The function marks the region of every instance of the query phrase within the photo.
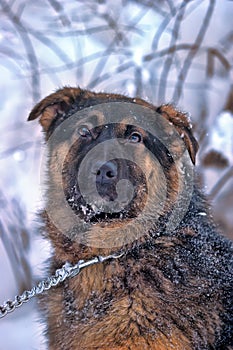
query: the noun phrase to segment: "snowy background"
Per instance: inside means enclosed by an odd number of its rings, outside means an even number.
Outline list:
[[[233,2],[226,0],[189,0],[184,1],[160,0],[156,1],[144,0],[89,0],[85,1],[39,0],[35,1],[17,0],[0,0],[0,108],[1,112],[0,167],[0,303],[29,288],[43,275],[43,262],[49,255],[49,245],[40,239],[34,214],[44,203],[39,189],[41,153],[43,146],[43,136],[37,121],[26,123],[27,115],[36,102],[56,89],[65,85],[75,86],[142,97],[156,104],[172,102],[191,114],[195,133],[200,145],[197,165],[200,179],[213,204],[213,214],[224,235],[233,239],[233,79],[232,69],[233,55],[233,32],[232,28]],[[0,350],[37,349],[46,349],[35,303],[31,302],[0,321]]]

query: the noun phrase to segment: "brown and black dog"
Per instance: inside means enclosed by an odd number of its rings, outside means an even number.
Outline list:
[[[51,275],[66,262],[75,263],[80,259],[89,259],[97,255],[123,254],[121,257],[88,267],[75,277],[69,279],[43,296],[43,300],[49,349],[73,350],[84,349],[121,350],[164,349],[190,350],[233,349],[232,321],[232,284],[233,280],[232,257],[232,244],[218,234],[209,214],[206,201],[192,177],[192,168],[198,147],[186,115],[169,105],[156,107],[138,98],[132,99],[121,95],[90,92],[79,88],[66,87],[50,95],[37,104],[30,113],[29,120],[39,118],[45,132],[48,145],[48,172],[47,195],[48,205],[42,214],[46,233],[54,248],[50,269]],[[124,208],[107,210],[99,198],[111,204],[118,198],[117,186],[119,182],[124,187],[121,196]],[[95,183],[96,192],[92,197],[92,202],[83,196],[83,186],[93,192],[91,181]],[[121,148],[115,152],[110,142],[118,139]],[[84,176],[80,185],[77,175],[82,166]],[[79,223],[81,239],[79,239],[79,228],[72,229],[76,217]],[[151,123],[148,128],[144,127],[148,117]],[[127,156],[119,151],[128,147]],[[186,180],[186,185],[180,182],[180,178]],[[71,227],[70,232],[63,231],[67,227]]]

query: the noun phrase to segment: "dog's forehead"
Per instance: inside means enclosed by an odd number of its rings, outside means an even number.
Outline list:
[[[156,123],[156,116],[159,116],[160,122],[164,119],[155,111],[146,107],[128,102],[123,102],[115,101],[110,103],[102,103],[79,110],[70,114],[68,119],[73,121],[77,125],[83,125],[88,123],[94,127],[112,124],[122,124],[118,126],[120,132],[124,127],[123,125],[134,125],[139,127],[144,125],[144,129],[148,125]]]

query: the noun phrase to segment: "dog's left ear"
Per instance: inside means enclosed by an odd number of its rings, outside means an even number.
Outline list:
[[[37,104],[35,106],[30,113],[28,119],[30,121],[40,117],[40,122],[45,132],[47,132],[54,119],[58,114],[62,115],[63,113],[67,113],[76,99],[81,95],[83,91],[79,88],[72,88],[66,87],[51,94],[42,100]]]
[[[165,117],[169,122],[173,124],[177,131],[183,139],[188,151],[193,164],[195,164],[196,154],[198,150],[198,144],[195,138],[192,133],[191,129],[191,125],[188,118],[187,114],[178,111],[171,105],[163,105],[159,107],[158,107],[156,111]]]

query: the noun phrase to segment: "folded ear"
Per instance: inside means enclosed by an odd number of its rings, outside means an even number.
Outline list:
[[[73,88],[65,87],[65,88],[58,90],[54,93],[48,96],[42,100],[37,104],[35,106],[32,110],[29,115],[28,120],[33,120],[39,117],[40,122],[43,127],[44,131],[48,131],[53,121],[58,114],[62,115],[63,114],[68,112],[68,110],[72,108],[72,105],[77,98],[82,95],[83,90],[79,88]]]
[[[168,121],[172,123],[184,141],[185,144],[188,151],[193,164],[195,164],[196,154],[198,150],[198,144],[195,138],[192,133],[191,129],[192,127],[189,121],[187,114],[178,111],[171,105],[163,105],[159,107],[158,107],[156,111],[165,117]]]

